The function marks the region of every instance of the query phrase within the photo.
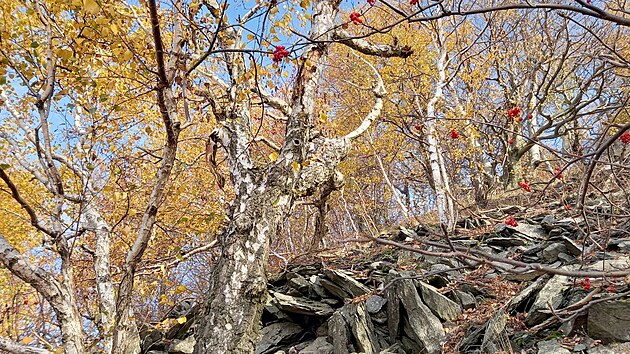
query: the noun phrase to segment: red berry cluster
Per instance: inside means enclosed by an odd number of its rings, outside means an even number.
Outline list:
[[[414,5],[418,4],[419,0],[410,0],[410,5],[414,6]]]
[[[584,279],[579,281],[578,284],[581,287],[586,291],[590,290],[592,286],[591,287],[591,282],[590,278],[586,278]]]
[[[367,0],[367,2],[370,6],[374,6],[376,1],[377,0]]]
[[[518,117],[521,113],[521,108],[517,106],[510,109],[509,109],[507,113],[510,118],[514,118]]]
[[[515,227],[519,225],[518,224],[516,220],[515,220],[513,216],[509,216],[505,221],[505,224],[509,226]]]
[[[508,144],[512,145],[513,143],[514,145],[514,140],[513,139],[509,139],[508,142]]]
[[[288,57],[290,53],[286,50],[284,46],[275,46],[275,49],[273,55],[273,59],[272,59],[274,63],[278,63],[282,61],[284,58]]]
[[[351,21],[356,25],[364,23],[362,22],[364,21],[360,18],[360,14],[357,12],[351,12],[349,16]]]
[[[555,167],[554,170],[555,174],[555,178],[559,179],[563,179],[562,170],[560,167]]]
[[[530,181],[531,180],[527,179],[523,182],[524,181],[521,181],[518,183],[520,187],[524,189],[524,190],[528,192],[532,192],[532,190],[530,186]]]
[[[621,135],[619,139],[620,139],[622,143],[626,144],[630,143],[630,133],[626,132]]]
[[[460,135],[454,128],[450,133],[450,137],[453,139],[457,139],[461,136]]]

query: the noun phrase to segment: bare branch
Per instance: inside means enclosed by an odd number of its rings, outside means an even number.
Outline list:
[[[355,56],[359,57],[363,62],[371,68],[376,78],[375,88],[373,89],[373,93],[375,98],[375,102],[372,109],[364,119],[360,125],[353,131],[347,134],[344,139],[348,140],[352,140],[363,134],[380,115],[381,111],[383,107],[383,96],[387,93],[381,76],[373,65],[363,58],[362,58],[355,54]]]
[[[397,44],[390,45],[380,44],[374,44],[364,39],[351,36],[348,32],[340,28],[338,28],[334,33],[333,39],[357,51],[367,55],[382,57],[382,58],[393,57],[407,58],[413,54],[413,51],[410,46],[401,46]]]
[[[267,92],[261,89],[259,90],[252,88],[251,92],[258,94],[263,102],[271,107],[276,109],[283,113],[285,116],[289,116],[291,113],[291,108],[289,104],[283,100],[277,97],[273,96]]]
[[[8,338],[0,337],[0,349],[5,351],[9,353],[20,354],[52,354],[54,353],[45,349],[29,346],[23,345]]]
[[[5,171],[0,165],[0,178],[6,183],[10,190],[12,196],[28,214],[32,225],[39,230],[54,238],[58,235],[55,232],[42,224],[39,219],[33,208],[21,196],[17,187],[13,182],[8,174],[7,175]]]

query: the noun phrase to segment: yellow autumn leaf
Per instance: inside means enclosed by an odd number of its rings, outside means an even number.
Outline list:
[[[66,60],[70,59],[72,57],[73,53],[71,50],[62,49],[58,49],[56,53],[58,57],[63,59]]]
[[[118,34],[119,29],[117,25],[115,24],[111,24],[110,26],[110,30],[111,30],[113,34]]]
[[[296,162],[294,162],[291,164],[292,168],[296,171],[299,171],[300,167],[300,163]]]
[[[327,114],[325,113],[320,113],[319,117],[317,121],[318,123],[325,124],[327,121]]]
[[[84,0],[83,6],[85,11],[90,14],[96,14],[100,11],[100,7],[96,1],[94,0]]]
[[[175,294],[179,294],[183,293],[187,291],[187,288],[183,285],[179,285],[175,288],[174,292]]]
[[[35,338],[27,336],[23,338],[20,342],[25,345],[27,345],[31,343],[34,339]]]
[[[176,319],[177,323],[182,324],[186,322],[187,320],[188,319],[184,316],[182,317],[180,317]]]
[[[270,161],[272,161],[272,162],[277,160],[279,156],[280,155],[276,152],[273,152],[268,156]]]
[[[126,61],[127,61],[133,57],[133,52],[132,52],[128,50],[123,54],[123,60]]]
[[[254,35],[250,34],[248,34],[247,37],[248,40],[253,40],[255,39]]]

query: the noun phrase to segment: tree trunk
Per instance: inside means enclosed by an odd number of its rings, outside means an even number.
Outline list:
[[[223,252],[217,266],[212,274],[209,295],[204,307],[202,316],[204,318],[196,334],[197,342],[195,353],[254,353],[260,330],[260,320],[267,292],[265,268],[268,257],[271,239],[276,234],[279,222],[283,219],[289,209],[291,197],[275,182],[275,186],[268,186],[267,191],[250,195],[240,199],[235,206],[229,227],[221,236],[223,244]],[[256,191],[265,191],[264,185]]]
[[[444,88],[446,84],[447,52],[441,20],[437,20],[437,31],[434,43],[438,51],[438,59],[436,63],[438,74],[438,78],[435,84],[433,97],[429,101],[426,108],[427,116],[427,139],[430,167],[436,195],[436,206],[438,214],[439,222],[446,227],[448,231],[453,231],[456,222],[451,197],[448,193],[448,176],[445,172],[446,170],[443,165],[443,160],[440,155],[441,153],[438,144],[436,125],[437,123],[436,106],[439,101],[444,98]]]

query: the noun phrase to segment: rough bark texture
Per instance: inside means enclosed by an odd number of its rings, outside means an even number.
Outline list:
[[[53,354],[49,351],[44,349],[28,346],[23,345],[14,341],[4,338],[0,337],[0,350],[5,351],[9,353],[22,354]]]
[[[100,318],[99,324],[101,333],[103,337],[102,342],[104,353],[110,353],[112,349],[112,333],[114,322],[114,316],[116,311],[114,290],[111,273],[111,229],[107,223],[97,210],[92,205],[87,205],[84,211],[84,215],[86,227],[95,233],[94,268],[96,278],[96,284],[99,302]]]
[[[59,283],[47,272],[28,263],[26,258],[19,253],[13,246],[9,244],[4,236],[0,234],[0,260],[8,270],[21,279],[35,288],[50,304],[58,318],[61,326],[63,347],[66,354],[80,354],[84,353],[83,335],[82,322],[72,294],[72,288],[68,288],[66,283]]]
[[[212,104],[213,110],[220,123],[216,133],[222,146],[226,151],[233,179],[236,199],[232,206],[230,224],[221,236],[223,252],[211,278],[210,291],[205,303],[204,316],[197,333],[196,353],[254,353],[259,331],[259,324],[266,292],[265,266],[272,238],[276,235],[279,225],[289,213],[295,194],[312,195],[315,189],[335,176],[335,165],[347,154],[349,139],[331,139],[326,147],[318,151],[321,155],[310,160],[308,166],[303,169],[295,169],[295,163],[301,165],[307,158],[308,150],[309,128],[312,124],[315,101],[322,68],[327,56],[328,41],[332,38],[333,21],[337,11],[338,2],[324,0],[313,3],[313,22],[309,37],[323,42],[307,46],[301,59],[292,97],[291,108],[288,112],[285,142],[280,151],[278,159],[271,165],[263,169],[254,168],[250,152],[251,133],[250,129],[251,83],[239,79],[247,72],[242,54],[235,52],[226,54],[226,63],[232,82],[225,86],[231,105],[226,105],[216,99]],[[239,45],[243,36],[239,29],[229,28],[219,37],[219,44],[228,49]],[[209,1],[209,9],[216,18],[222,16],[218,3]]]

